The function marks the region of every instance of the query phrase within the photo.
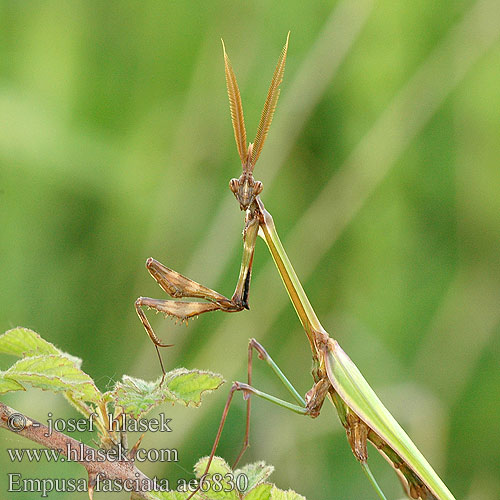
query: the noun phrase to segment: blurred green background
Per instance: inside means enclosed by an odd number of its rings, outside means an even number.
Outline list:
[[[290,29],[290,46],[280,102],[255,174],[264,184],[262,199],[274,217],[283,243],[324,326],[341,344],[459,499],[492,500],[500,498],[500,5],[497,0],[447,1],[265,2],[191,2],[0,2],[0,330],[20,325],[30,327],[65,350],[84,359],[83,367],[104,390],[125,373],[150,380],[160,374],[155,352],[132,307],[137,296],[165,297],[143,266],[149,256],[226,295],[232,294],[239,268],[243,216],[226,184],[240,169],[228,110],[220,37],[224,38],[241,90],[249,139],[253,138],[274,66]],[[258,241],[250,300],[251,310],[235,315],[207,314],[185,328],[159,317],[151,319],[159,336],[176,345],[163,353],[167,367],[205,368],[222,373],[227,380],[245,380],[248,338],[257,337],[303,394],[311,387],[309,347],[263,242]],[[367,499],[375,496],[352,455],[335,412],[327,404],[316,422],[255,400],[249,449],[243,461],[265,460],[277,468],[272,478],[281,488],[292,488],[310,499]],[[194,462],[210,450],[228,390],[228,383],[198,409],[162,408],[172,420],[173,434],[149,434],[143,445],[178,448],[180,464],[144,464],[145,473],[169,478],[190,477]],[[6,471],[21,472],[24,477],[83,477],[83,469],[76,465],[9,463],[5,448],[32,444],[2,431],[0,459],[2,498],[6,498]],[[2,397],[11,406],[45,422],[48,412],[61,417],[77,416],[62,398],[36,390]],[[244,425],[244,403],[237,396],[218,453],[231,462],[239,451]],[[372,465],[389,498],[402,497],[394,474],[371,448]],[[287,396],[264,364],[255,364],[255,386],[282,397]],[[7,498],[32,499],[39,494],[17,493]],[[59,493],[54,498],[83,498],[87,495]],[[2,356],[2,370],[13,360]]]

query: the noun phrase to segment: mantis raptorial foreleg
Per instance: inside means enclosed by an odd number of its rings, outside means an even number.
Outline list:
[[[234,303],[242,306],[246,309],[249,309],[248,300],[250,286],[251,274],[255,246],[258,233],[259,224],[257,219],[253,217],[253,213],[246,216],[245,226],[243,232],[243,253],[239,276],[235,290],[231,300]]]
[[[220,310],[226,312],[237,312],[248,308],[248,298],[254,250],[259,227],[257,219],[253,218],[249,215],[246,219],[243,235],[243,253],[239,276],[235,291],[231,299],[182,275],[151,258],[146,261],[146,267],[151,275],[165,292],[173,298],[193,298],[202,299],[208,302],[181,301],[156,299],[145,297],[139,297],[135,303],[136,311],[145,329],[156,348],[164,377],[165,371],[159,349],[161,347],[170,347],[173,345],[162,343],[151,326],[142,308],[144,307],[174,318],[187,324],[188,320],[206,312]]]

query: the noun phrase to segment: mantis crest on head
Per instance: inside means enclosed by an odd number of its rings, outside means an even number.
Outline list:
[[[266,210],[260,196],[264,185],[253,178],[253,171],[268,133],[277,103],[284,72],[289,38],[289,33],[273,75],[254,142],[247,144],[246,132],[239,88],[223,42],[225,72],[233,129],[243,172],[238,179],[231,179],[229,186],[242,210],[246,212],[243,236],[243,253],[239,276],[234,293],[230,299],[176,272],[151,258],[146,261],[147,269],[163,290],[174,299],[191,298],[204,300],[199,302],[155,299],[140,297],[135,302],[136,311],[157,350],[163,374],[165,373],[159,349],[171,345],[162,343],[153,330],[142,308],[146,307],[185,322],[192,318],[209,311],[237,312],[247,308],[254,251],[258,234],[265,240],[309,341],[313,360],[313,386],[303,398],[292,385],[266,351],[254,338],[249,341],[248,383],[234,382],[231,388],[205,472],[210,468],[234,393],[241,390],[247,401],[246,431],[242,449],[237,458],[237,463],[249,444],[250,406],[250,395],[258,396],[300,414],[318,417],[326,397],[335,405],[353,454],[360,463],[380,498],[385,498],[367,466],[367,443],[371,442],[393,467],[401,481],[404,490],[410,498],[426,500],[455,500],[451,493],[401,427],[381,402],[357,368],[340,346],[322,327],[308,299],[280,241],[271,215]],[[263,392],[252,386],[252,356],[255,349],[260,359],[265,360],[288,390],[295,401],[291,403]]]

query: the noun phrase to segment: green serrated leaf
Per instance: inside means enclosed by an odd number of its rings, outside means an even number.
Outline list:
[[[201,397],[203,393],[215,390],[223,384],[224,380],[222,376],[208,371],[194,370],[189,371],[184,368],[179,368],[168,373],[165,382],[169,390],[181,401],[187,406],[199,406],[201,403]]]
[[[250,464],[248,464],[241,468],[234,471],[234,476],[238,478],[238,475],[243,474],[247,477],[248,481],[248,485],[244,492],[246,492],[263,482],[273,473],[274,469],[273,465],[267,465],[264,461],[260,461]]]
[[[151,494],[155,499],[160,500],[184,500],[188,497],[188,493],[183,493],[175,491],[170,491],[168,492],[152,492]],[[194,496],[195,500],[196,499],[200,497]]]
[[[28,357],[42,355],[62,355],[72,360],[77,367],[80,367],[82,362],[81,359],[66,353],[58,349],[51,343],[46,341],[37,333],[29,329],[21,327],[17,327],[9,330],[0,336],[0,353],[8,354],[20,357]]]
[[[114,389],[110,392],[105,394],[105,398],[109,396],[117,407],[121,407],[126,414],[133,418],[141,418],[154,408],[164,402],[181,402],[187,406],[200,406],[202,393],[209,391],[216,390],[223,382],[222,376],[213,373],[196,370],[189,371],[183,368],[167,372],[164,383],[160,386],[161,379],[154,381],[148,381],[124,375],[121,382],[117,382]]]
[[[224,475],[232,472],[231,468],[224,459],[215,455],[210,466],[209,473],[212,474],[218,473]],[[194,467],[194,471],[197,478],[201,477],[205,471],[208,461],[208,457],[203,457],[198,461]]]
[[[284,491],[279,489],[275,486],[274,485],[271,491],[270,500],[306,500],[305,497],[299,494],[292,490],[290,490]]]
[[[81,368],[82,363],[82,359],[76,356],[70,354],[61,350],[58,350],[60,355],[61,355],[67,358],[74,363],[74,364],[77,368]]]
[[[2,394],[13,391],[26,390],[23,386],[13,379],[5,378],[4,375],[5,372],[0,372],[0,394]]]
[[[240,496],[236,488],[234,480],[234,475],[229,465],[220,457],[214,456],[208,474],[203,490],[202,497],[208,500],[239,500]],[[198,461],[194,468],[195,474],[198,479],[202,477],[205,471],[209,457],[204,457]],[[221,491],[216,490],[221,489]]]
[[[113,401],[116,407],[121,407],[126,414],[131,417],[137,419],[141,418],[158,405],[166,401],[174,401],[177,399],[175,395],[171,394],[166,387],[159,387],[159,380],[154,382],[150,382],[124,375],[121,382],[117,382],[114,389],[110,393]]]
[[[244,496],[244,500],[270,500],[271,496],[271,491],[274,486],[269,483],[263,483],[258,485],[252,489]]]
[[[90,377],[77,366],[68,358],[60,354],[58,355],[44,355],[25,358],[18,361],[5,372],[5,377],[11,378],[18,382],[28,382],[33,386],[45,390],[51,390],[56,392],[63,391],[69,391],[78,399],[91,402],[98,404],[101,394]]]
[[[46,354],[59,354],[58,349],[52,344],[46,341],[37,333],[27,328],[17,327],[6,332],[0,336],[0,352],[2,353],[14,355],[20,357],[34,356]]]

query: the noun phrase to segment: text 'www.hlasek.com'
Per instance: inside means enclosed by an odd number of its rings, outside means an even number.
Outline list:
[[[71,462],[96,464],[96,471],[99,463],[114,463],[126,464],[133,468],[134,463],[154,462],[179,463],[179,454],[177,448],[145,448],[138,446],[134,448],[132,459],[130,451],[123,442],[117,443],[109,448],[94,448],[78,441],[73,440],[66,442],[64,448],[6,448],[11,464],[48,462],[59,463]],[[136,491],[149,492],[157,491],[162,492],[175,491],[186,493],[197,491],[203,492],[210,490],[214,492],[245,491],[248,486],[248,478],[245,474],[217,473],[203,476],[199,478],[180,478],[172,482],[167,478],[147,477],[138,471],[124,479],[110,478],[105,473],[97,472],[92,478],[92,490],[98,492],[132,492]],[[37,493],[44,498],[55,492],[89,492],[89,481],[87,477],[78,477],[42,478],[26,477],[19,471],[7,471],[7,493],[24,492]],[[172,419],[166,418],[164,414],[159,414],[157,418],[145,419],[128,419],[124,413],[119,422],[110,418],[109,429],[121,432],[172,432]],[[49,437],[55,432],[90,432],[94,430],[94,421],[92,416],[88,419],[53,419],[49,412],[44,436]],[[10,429],[18,433],[29,425],[40,426],[37,422],[28,422],[23,414],[12,414],[7,423]]]

